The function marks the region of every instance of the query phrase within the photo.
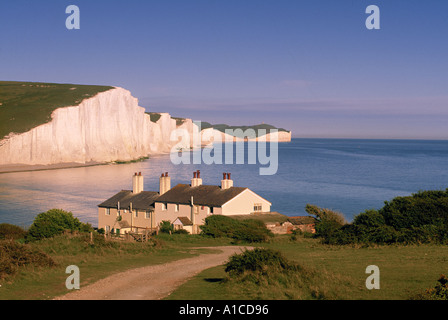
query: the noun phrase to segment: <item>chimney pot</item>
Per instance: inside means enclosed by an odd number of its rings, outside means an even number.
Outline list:
[[[227,179],[230,180],[231,180],[231,173],[227,173]]]
[[[200,172],[201,171],[197,170],[197,178],[200,178]]]
[[[196,178],[197,178],[197,172],[193,172],[193,177]]]
[[[225,173],[223,173],[223,180],[226,180],[227,176],[227,174]]]

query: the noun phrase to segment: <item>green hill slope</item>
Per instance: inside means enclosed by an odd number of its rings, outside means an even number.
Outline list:
[[[24,133],[40,125],[51,121],[51,115],[54,110],[63,107],[78,105],[84,100],[92,97],[101,92],[113,89],[111,86],[78,85],[70,84],[36,83],[28,82],[20,82],[0,81],[0,139],[12,133]]]

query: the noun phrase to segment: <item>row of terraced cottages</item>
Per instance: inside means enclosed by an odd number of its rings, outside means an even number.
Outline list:
[[[191,180],[191,184],[179,184],[171,189],[171,178],[167,172],[160,177],[159,191],[144,191],[143,175],[137,172],[133,177],[133,189],[121,191],[109,199],[99,205],[98,228],[102,228],[108,233],[118,233],[133,232],[142,233],[149,230],[156,230],[162,221],[169,221],[177,229],[183,229],[192,234],[199,234],[199,226],[204,224],[205,218],[211,215],[247,215],[255,213],[269,213],[271,209],[271,203],[246,187],[234,187],[229,173],[224,173],[220,185],[203,185],[200,172],[195,171]]]

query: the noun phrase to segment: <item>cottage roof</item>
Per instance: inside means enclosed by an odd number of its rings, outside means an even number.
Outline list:
[[[174,222],[173,224],[177,224],[177,220],[179,220],[180,223],[184,226],[192,226],[193,224],[191,220],[187,217],[178,217]]]
[[[127,190],[123,190],[104,202],[98,205],[98,207],[107,208],[113,208],[118,209],[118,202],[120,205],[120,209],[130,209],[131,203],[133,209],[142,210],[150,210],[154,209],[154,202],[159,196],[158,192],[145,191],[135,194],[131,191]]]
[[[223,189],[219,186],[209,185],[202,185],[194,187],[181,183],[156,199],[156,202],[171,203],[186,204],[191,205],[191,197],[193,197],[193,201],[195,205],[200,205],[214,207],[220,207],[244,191],[249,189],[248,188],[238,187],[232,187],[227,189]]]

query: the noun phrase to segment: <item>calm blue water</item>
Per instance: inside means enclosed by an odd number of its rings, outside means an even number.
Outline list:
[[[172,186],[181,183],[189,183],[193,171],[201,169],[204,184],[220,184],[223,172],[231,172],[236,186],[247,186],[273,203],[272,210],[287,215],[305,215],[304,206],[308,203],[342,212],[349,222],[358,213],[371,208],[380,209],[386,200],[424,190],[448,188],[448,141],[369,140],[313,139],[295,139],[290,143],[279,145],[279,166],[277,174],[273,176],[259,176],[260,165],[172,165],[169,155],[154,157],[144,162],[120,165],[111,165],[46,171],[0,174],[0,223],[10,223],[23,226],[29,226],[37,214],[53,208],[59,208],[70,211],[82,221],[97,226],[97,205],[120,190],[132,188],[132,176],[134,172],[142,172],[145,177],[145,190],[158,191],[158,179],[161,173],[168,171],[172,179]]]

